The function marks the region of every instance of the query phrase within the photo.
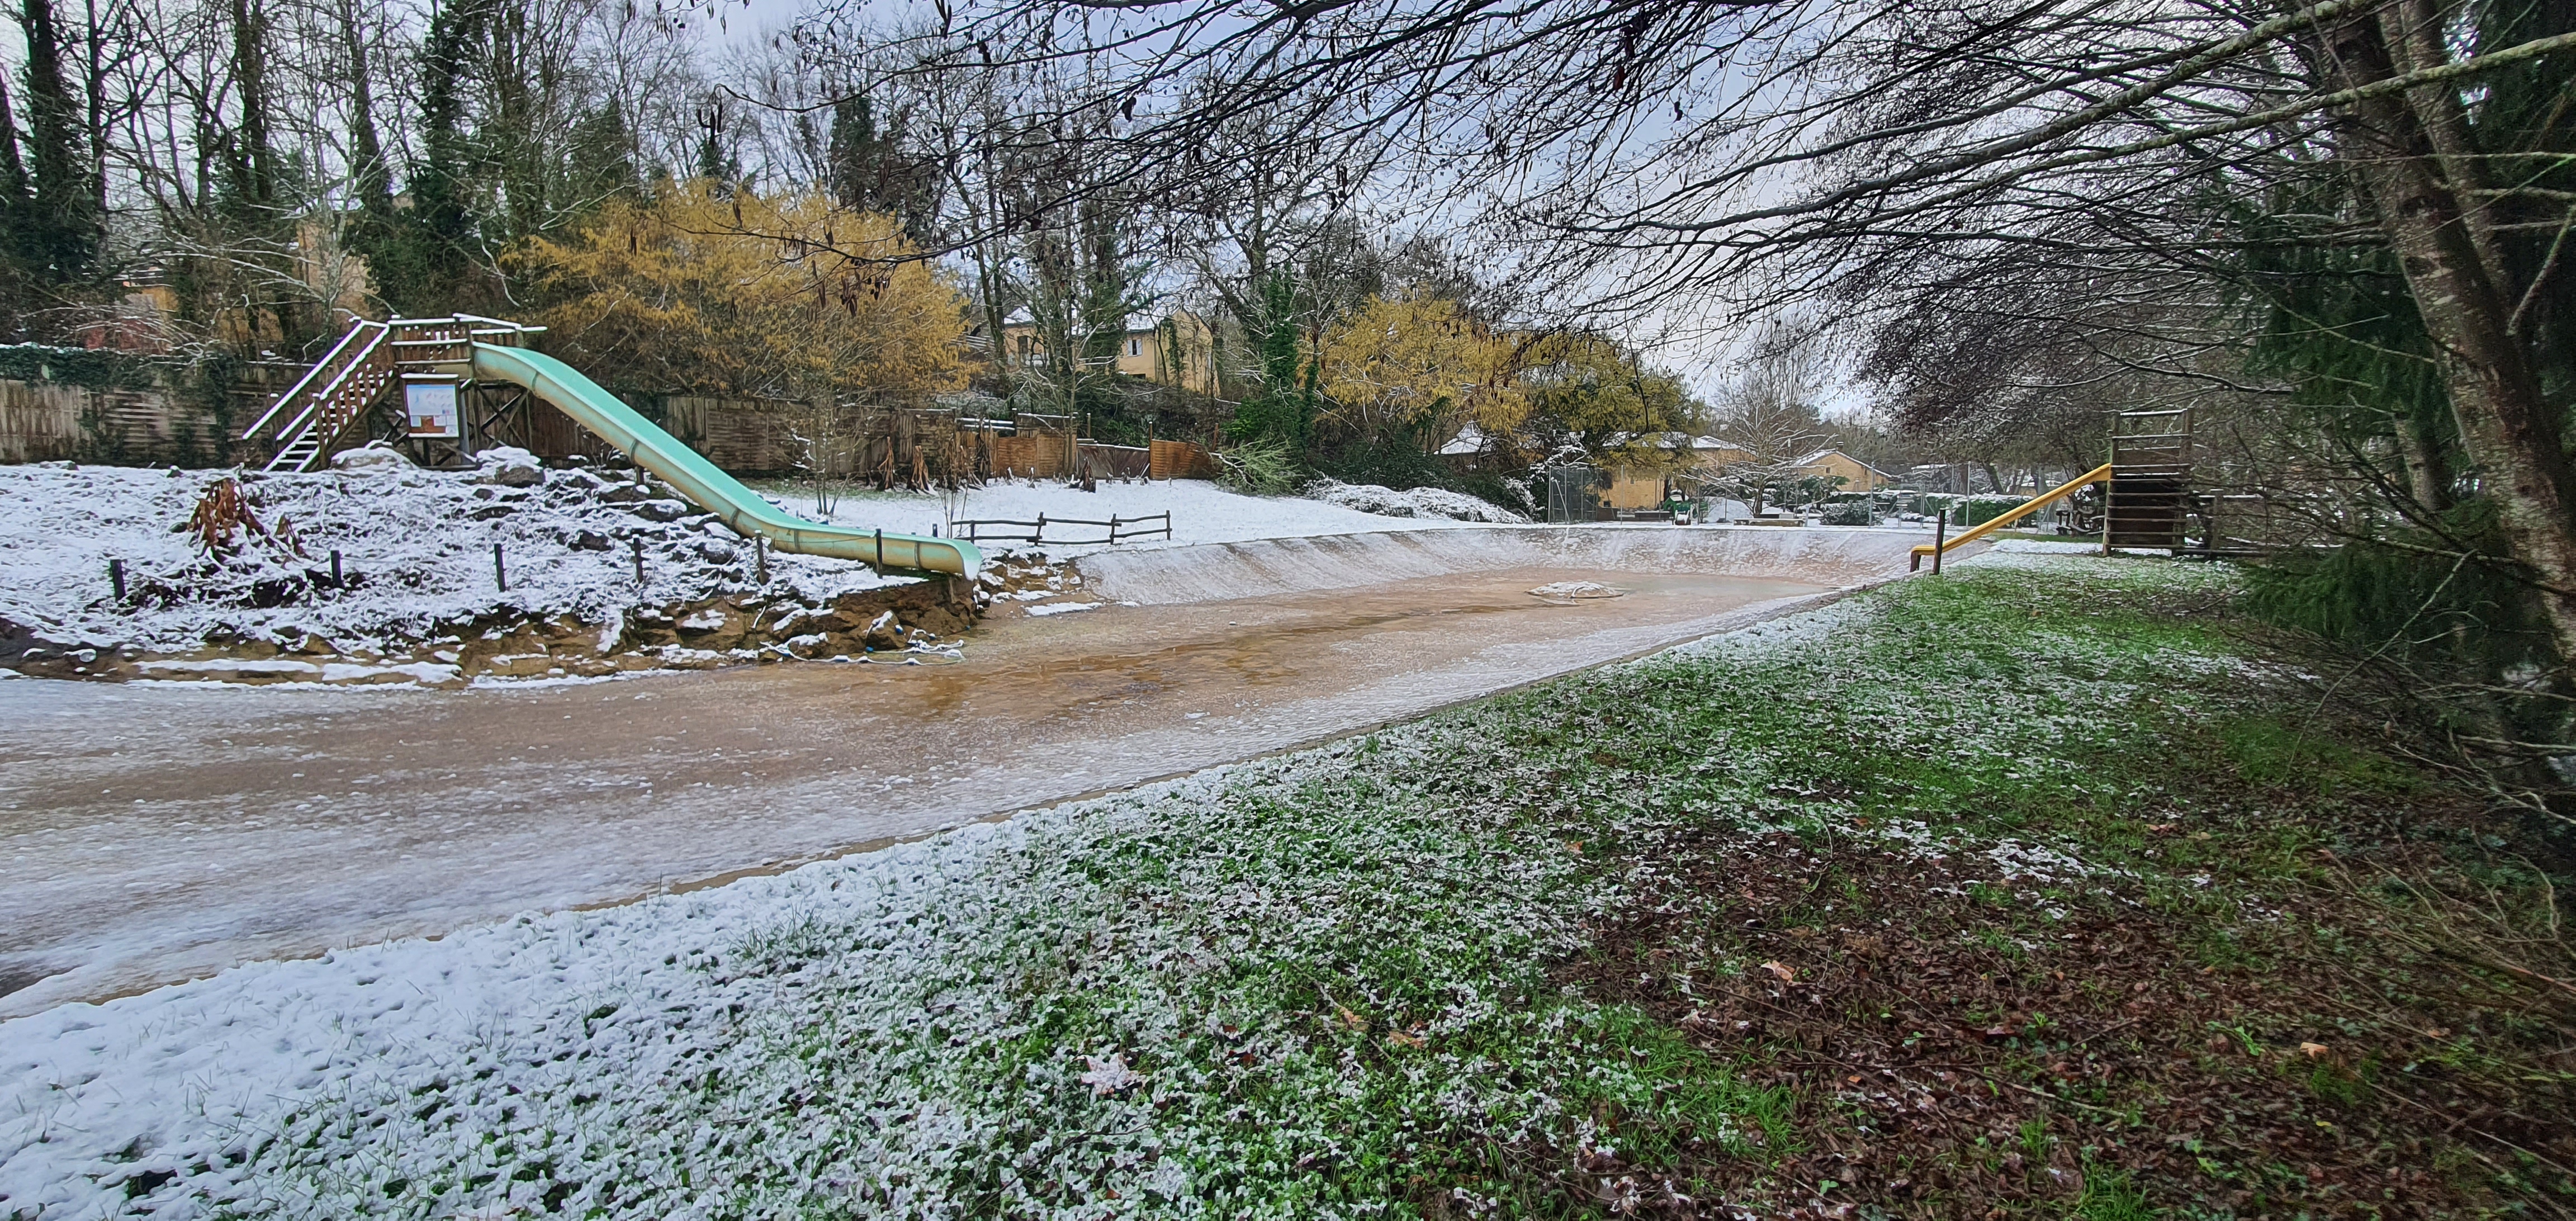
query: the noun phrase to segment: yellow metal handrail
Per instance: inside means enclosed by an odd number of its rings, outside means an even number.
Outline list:
[[[1911,549],[1910,570],[1919,570],[1922,560],[1937,551],[1944,555],[1949,550],[1978,539],[1989,533],[2036,511],[2051,502],[2066,497],[2082,487],[2098,482],[2110,482],[2113,467],[2106,463],[2019,506],[1948,539],[1940,546],[1918,545]]]

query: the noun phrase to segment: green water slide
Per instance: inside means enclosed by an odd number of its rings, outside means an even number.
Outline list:
[[[814,522],[783,511],[562,361],[534,351],[477,342],[472,345],[472,373],[477,379],[503,381],[525,388],[629,455],[635,462],[743,535],[764,537],[779,550],[871,562],[879,567],[976,577],[983,561],[980,550],[970,542],[871,531]]]

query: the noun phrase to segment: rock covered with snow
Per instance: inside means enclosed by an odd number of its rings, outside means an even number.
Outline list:
[[[331,466],[336,470],[347,472],[392,472],[417,469],[409,457],[382,440],[377,440],[360,447],[342,451],[331,458]]]
[[[1571,599],[1580,600],[1624,597],[1624,591],[1597,582],[1587,581],[1560,581],[1542,585],[1529,591],[1532,595],[1545,599]]]
[[[1524,525],[1529,519],[1524,515],[1469,495],[1436,488],[1424,487],[1400,491],[1376,485],[1349,485],[1328,478],[1319,480],[1305,490],[1306,497],[1345,508],[1387,517],[1410,518],[1437,518],[1458,521]]]
[[[522,448],[503,446],[482,450],[475,455],[478,466],[476,477],[479,482],[517,488],[535,487],[544,481],[545,473],[541,462],[535,455]]]

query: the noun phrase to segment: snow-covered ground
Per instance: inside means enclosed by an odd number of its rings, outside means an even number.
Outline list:
[[[393,461],[302,475],[77,466],[63,462],[0,468],[0,633],[71,648],[140,650],[148,677],[202,679],[208,666],[238,677],[265,665],[300,675],[453,682],[458,644],[515,623],[580,624],[609,642],[620,623],[730,595],[822,606],[845,594],[905,583],[852,561],[771,552],[768,585],[761,587],[753,544],[657,484],[583,471],[518,472],[530,486],[506,486],[487,473],[431,472]],[[811,495],[786,484],[764,489],[788,508],[844,524],[912,534],[951,533],[949,518],[1128,520],[1170,512],[1173,537],[1125,542],[1120,549],[1461,526],[1440,516],[1386,517],[1305,498],[1241,496],[1204,481],[1099,485],[1096,493],[1059,483],[1002,482],[953,498],[907,493],[849,495],[818,515]],[[185,525],[211,487],[236,477],[257,522],[275,538],[239,532],[234,554],[217,564]],[[1105,547],[993,543],[986,549],[1075,556]],[[129,596],[116,601],[110,563],[122,564]],[[222,655],[211,662],[164,656],[211,649]],[[298,650],[302,657],[257,661],[260,650]],[[1078,526],[1048,537],[1089,538],[1102,531]],[[332,585],[334,551],[346,584]]]
[[[388,465],[295,476],[46,464],[0,468],[0,617],[56,641],[181,652],[211,640],[293,643],[323,636],[337,652],[393,651],[475,621],[566,616],[594,624],[611,621],[626,608],[675,604],[751,587],[756,559],[744,539],[663,491],[640,495],[616,477],[557,470],[525,489],[478,482],[475,476]],[[237,476],[259,523],[272,531],[290,530],[301,552],[242,534],[236,560],[213,565],[184,526],[211,485]],[[812,602],[905,580],[877,577],[865,563],[772,553],[772,581]],[[296,591],[280,605],[261,607],[260,585],[279,581]],[[327,580],[336,549],[348,587],[305,592],[306,585]],[[123,562],[129,604],[115,603],[109,562]],[[636,582],[636,546],[642,546],[645,581]]]
[[[1403,1145],[1351,1147],[1345,1108],[1368,1106],[1369,1062],[1400,1055],[1426,1125],[1460,1121],[1503,1142],[1564,1139],[1594,1098],[1624,1090],[1597,1011],[1573,1003],[1545,971],[1637,882],[1582,869],[1582,825],[1612,842],[1656,827],[1647,806],[1597,791],[1555,820],[1512,815],[1512,793],[1557,763],[1518,756],[1509,709],[1488,707],[712,890],[236,969],[195,983],[0,1023],[0,1206],[49,1221],[127,1216],[942,1216],[1319,1215],[1315,1201],[1235,1195],[1252,1166],[1283,1180],[1307,1159],[1403,1158]],[[1986,686],[1969,698],[1889,709],[1928,740],[1997,752],[1975,730],[2023,724],[2059,697]],[[1839,647],[1877,604],[1846,602],[1692,648],[1723,664]],[[2021,553],[1986,563],[2068,565],[2067,578],[2115,590],[2122,576],[2080,558]],[[1744,757],[1744,791],[1708,789],[1699,802],[1762,804],[1766,772]],[[1362,977],[1403,978],[1410,993],[1375,994]]]
[[[1386,516],[1302,496],[1263,497],[1236,493],[1210,481],[1099,482],[1095,492],[1052,481],[1002,480],[965,491],[953,510],[956,519],[1034,521],[1041,513],[1051,520],[1108,521],[1114,516],[1125,522],[1170,512],[1172,535],[1168,543],[1158,537],[1118,544],[1120,549],[1205,544],[1367,532],[1468,527],[1476,523],[1428,515]],[[816,513],[811,490],[790,484],[762,483],[759,489],[796,512],[841,524],[915,534],[946,533],[947,508],[939,495],[926,493],[865,491],[839,497],[827,519]],[[1107,549],[1089,545],[1060,545],[1051,541],[1041,549],[1051,556],[1078,555]],[[1061,532],[1064,537],[1096,538],[1096,527],[1071,527]],[[988,543],[987,551],[1027,549],[1025,544]],[[1051,525],[1046,538],[1056,539],[1060,532]]]
[[[1582,1057],[1581,1025],[1527,1031],[1522,967],[1571,950],[1611,895],[1544,826],[1496,829],[1441,807],[1397,826],[1332,797],[1290,812],[1277,794],[1337,791],[1420,749],[1496,758],[1475,719],[1461,726],[1413,726],[953,831],[927,841],[605,910],[560,913],[260,965],[99,1005],[73,1004],[0,1024],[0,1205],[49,1221],[112,1218],[451,1216],[1019,1215],[1044,1198],[1088,1197],[1113,1217],[1223,1194],[1232,1148],[1191,1148],[1194,1126],[1213,1139],[1242,1095],[1227,1079],[1271,1079],[1300,1143],[1338,1140],[1324,1100],[1353,1081],[1351,1066],[1312,1056],[1297,1020],[1228,997],[1279,972],[1302,978],[1301,956],[1368,932],[1393,912],[1456,955],[1453,1024],[1462,1048],[1426,1060],[1448,1082],[1443,1104],[1501,1132],[1550,1123],[1558,1104],[1485,1057],[1469,1027],[1498,1023]],[[1329,841],[1352,845],[1351,867],[1316,870],[1313,852]],[[1373,1009],[1382,1002],[1324,980],[1334,1004]],[[1275,1206],[1215,1215],[1315,1215]]]

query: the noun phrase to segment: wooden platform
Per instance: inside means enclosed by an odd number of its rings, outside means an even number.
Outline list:
[[[2189,409],[2121,413],[2114,425],[2111,460],[2112,476],[2106,488],[2104,552],[2123,548],[2181,550],[2187,545],[2186,518],[2191,506],[2191,423]]]

